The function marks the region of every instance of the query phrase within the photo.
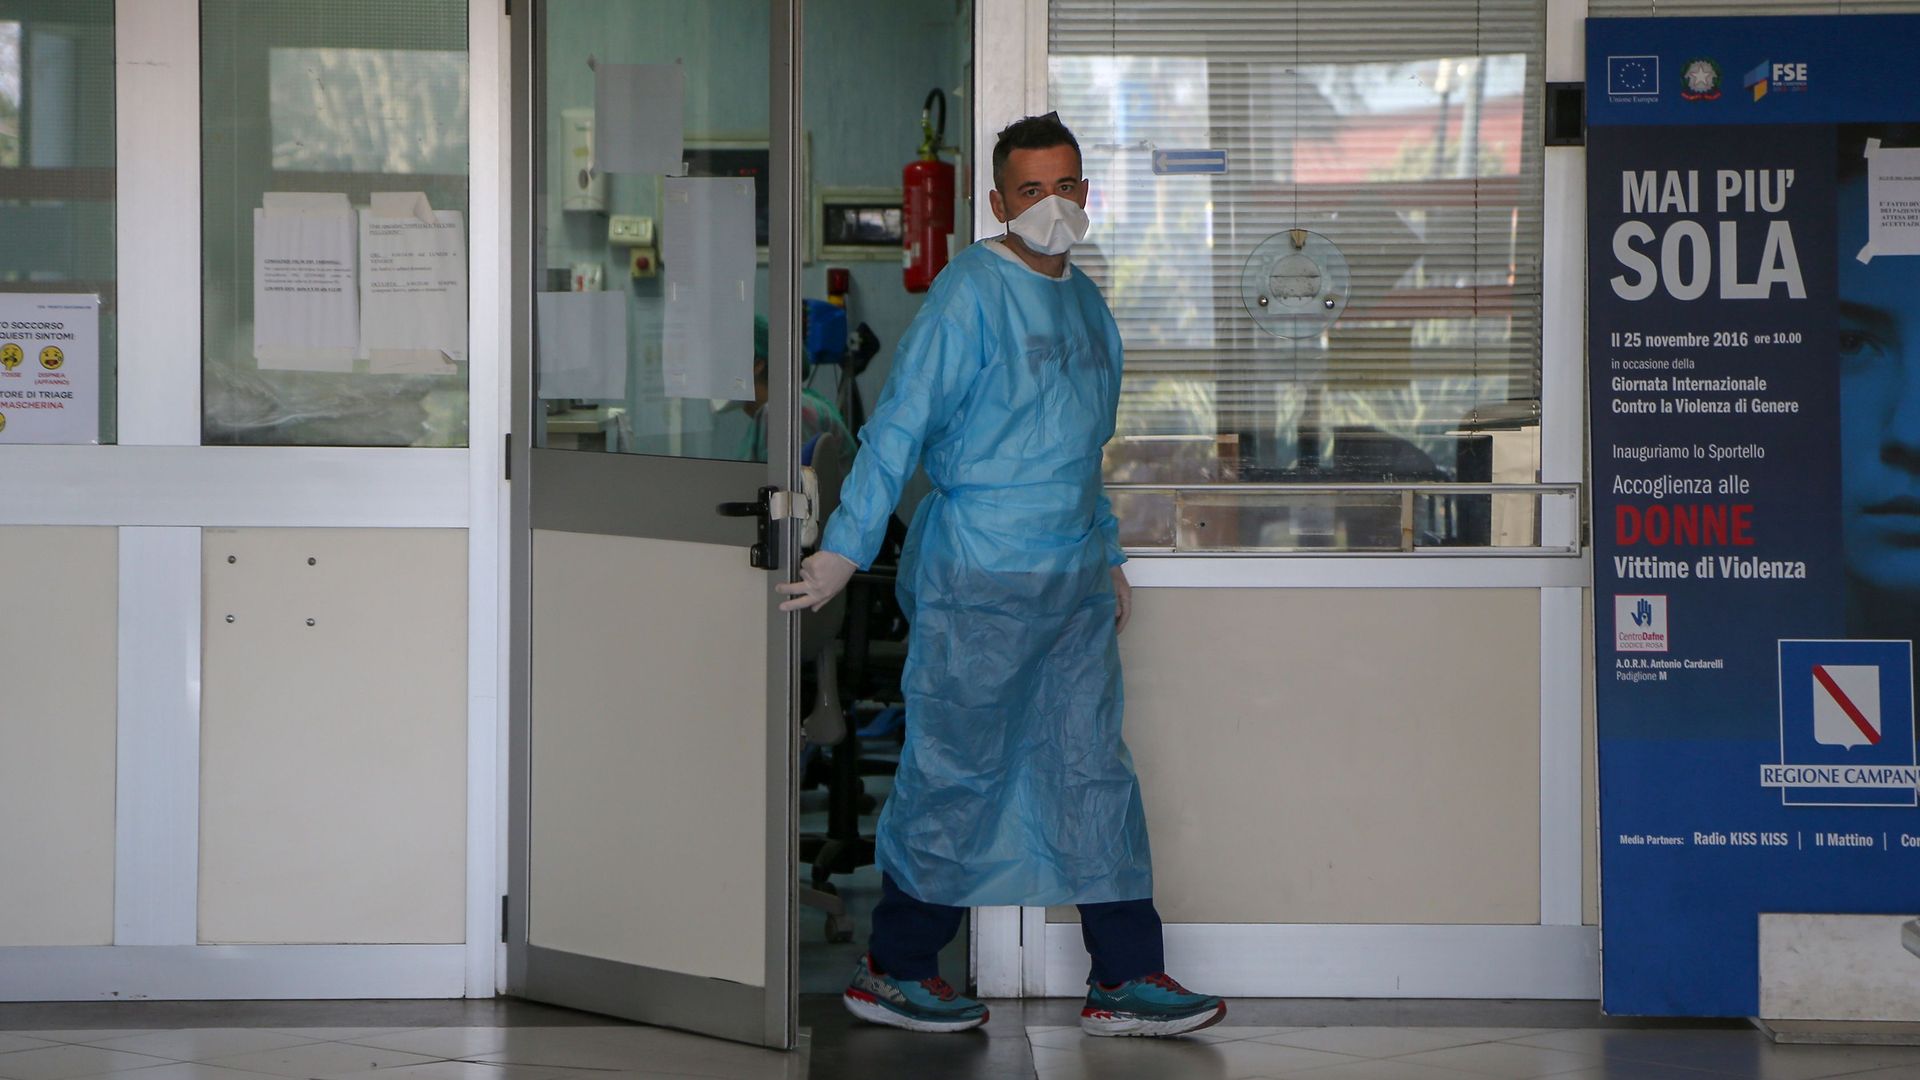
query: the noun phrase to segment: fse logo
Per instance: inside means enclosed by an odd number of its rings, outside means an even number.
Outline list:
[[[1668,626],[1668,598],[1664,595],[1616,595],[1615,600],[1615,622],[1616,652],[1668,652],[1670,645]]]
[[[1781,62],[1763,61],[1747,72],[1742,81],[1743,86],[1751,91],[1753,101],[1758,102],[1770,92],[1805,92],[1808,84],[1808,64],[1804,62]]]
[[[1911,641],[1784,640],[1779,643],[1781,764],[1761,766],[1763,786],[1779,788],[1785,805],[1920,806],[1920,757],[1916,757],[1911,650]]]

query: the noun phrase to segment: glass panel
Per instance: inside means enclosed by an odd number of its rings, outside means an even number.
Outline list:
[[[89,294],[99,297],[98,441],[111,444],[116,438],[117,325],[115,204],[115,41],[113,0],[0,0],[0,239],[0,296],[8,301],[6,309],[32,321],[26,294]],[[0,391],[31,394],[29,373],[44,371],[39,362],[46,344],[10,333],[0,344]],[[62,421],[57,432],[16,419],[11,436],[1,425],[0,441],[86,441],[87,430],[68,438],[74,428]],[[0,400],[0,425],[9,411],[18,419],[24,412],[6,407],[8,399]],[[74,373],[70,391],[83,393],[81,375]],[[81,418],[79,428],[89,429],[94,416]]]
[[[1456,548],[1541,550],[1543,542],[1543,518],[1552,518],[1566,536],[1576,535],[1577,489],[1570,485],[1551,489],[1501,490],[1489,485],[1470,485],[1463,491],[1414,486],[1354,488],[1299,486],[1280,491],[1223,488],[1170,490],[1117,490],[1111,494],[1125,534],[1132,521],[1131,548],[1175,552],[1400,552]]]
[[[1414,6],[1377,0],[1290,0],[1236,9],[1231,33],[1220,33],[1219,5],[1195,0],[1051,0],[1050,100],[1080,140],[1091,185],[1092,234],[1074,261],[1102,287],[1124,336],[1127,364],[1116,440],[1106,456],[1109,483],[1528,483],[1538,478],[1542,160],[1538,137],[1544,9],[1536,0],[1439,0]],[[1375,530],[1372,497],[1354,494],[1240,507],[1243,538],[1255,517],[1287,536],[1258,548],[1399,549],[1400,522]],[[1150,520],[1171,506],[1139,500],[1123,542],[1151,547],[1194,522]],[[1460,546],[1491,546],[1488,528],[1437,532]]]
[[[342,446],[465,446],[467,441],[467,248],[469,91],[466,0],[202,0],[204,375],[203,441],[207,444]]]
[[[764,0],[667,0],[641,5],[622,0],[554,0],[541,6],[535,213],[537,447],[744,460],[764,453],[758,402],[764,400],[764,378],[755,382],[755,357],[765,353],[770,174],[769,4]]]

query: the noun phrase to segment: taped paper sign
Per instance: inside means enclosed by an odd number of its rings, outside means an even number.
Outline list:
[[[1856,256],[1859,262],[1866,263],[1879,256],[1902,255],[1920,255],[1920,148],[1890,149],[1883,147],[1879,139],[1867,139],[1865,152],[1868,162],[1868,242]]]
[[[542,399],[621,400],[626,396],[629,357],[626,296],[624,292],[598,291],[590,292],[544,292],[537,294],[537,396]]]
[[[664,388],[670,397],[748,401],[753,399],[752,367],[755,272],[755,186],[750,178],[669,178],[664,181],[662,253],[666,307],[663,348]]]
[[[0,445],[12,443],[59,444],[96,444],[99,440],[99,297],[91,294],[0,294]]]
[[[343,193],[266,193],[261,208],[254,211],[253,321],[255,358],[261,369],[352,372],[360,334],[356,277],[354,213]]]
[[[612,64],[589,60],[595,75],[593,170],[600,173],[655,174],[669,175],[680,173],[683,159],[685,74],[680,64]]]
[[[467,277],[462,214],[456,211],[434,211],[424,192],[372,193],[370,208],[359,212],[360,350],[373,373],[447,374],[467,356]]]

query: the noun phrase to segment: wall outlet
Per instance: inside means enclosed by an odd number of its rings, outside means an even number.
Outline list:
[[[608,224],[608,242],[611,246],[650,247],[654,246],[654,222],[651,217],[636,215],[611,215]]]

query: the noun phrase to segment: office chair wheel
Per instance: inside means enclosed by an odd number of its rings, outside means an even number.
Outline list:
[[[852,942],[854,938],[854,923],[850,916],[829,913],[825,917],[825,939],[830,944],[844,944]]]

